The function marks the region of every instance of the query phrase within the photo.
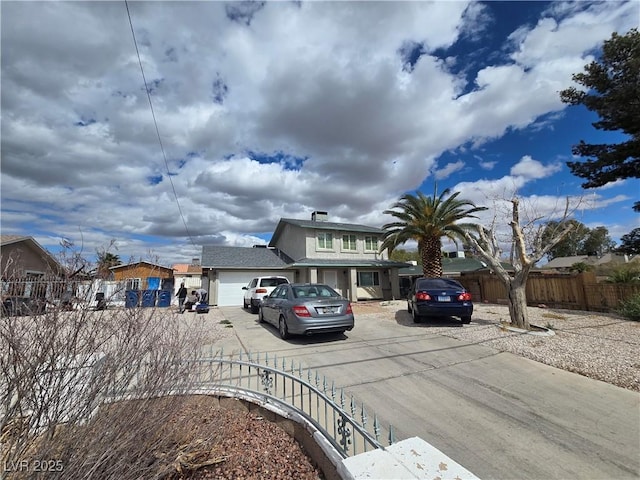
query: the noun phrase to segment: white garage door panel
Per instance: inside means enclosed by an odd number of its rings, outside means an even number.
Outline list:
[[[294,272],[270,271],[222,271],[218,273],[218,306],[229,306],[242,305],[245,291],[241,288],[247,286],[251,279],[258,276],[284,276],[293,281]]]

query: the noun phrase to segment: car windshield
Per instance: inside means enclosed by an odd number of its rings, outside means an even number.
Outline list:
[[[324,285],[312,285],[306,286],[297,286],[293,289],[294,297],[297,298],[336,297],[340,297],[340,295],[328,286]]]
[[[260,286],[263,287],[272,287],[277,286],[281,284],[288,283],[288,280],[284,278],[262,278],[260,282]]]
[[[417,289],[461,289],[462,287],[459,283],[455,281],[450,279],[440,278],[432,278],[428,279],[420,279],[417,285]]]

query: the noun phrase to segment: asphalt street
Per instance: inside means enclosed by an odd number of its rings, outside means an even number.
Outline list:
[[[257,322],[257,317],[239,307],[221,307],[224,317],[232,323],[236,337],[225,346],[225,353],[241,349],[247,352],[266,352],[318,371],[360,401],[387,423],[393,424],[398,439],[419,436],[483,479],[640,479],[640,394],[487,347],[433,334],[426,329],[409,328],[383,315],[364,315],[351,332],[313,337],[299,337],[286,341],[281,340],[275,327]]]

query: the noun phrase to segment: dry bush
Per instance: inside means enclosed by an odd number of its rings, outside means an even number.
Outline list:
[[[196,360],[203,350],[203,342],[215,340],[194,322],[187,329],[182,318],[168,309],[138,308],[92,311],[85,308],[66,311],[57,305],[38,315],[18,316],[6,311],[0,319],[0,386],[1,478],[33,478],[40,471],[43,476],[62,478],[148,478],[144,469],[146,455],[151,452],[164,423],[182,404],[179,396],[167,397],[159,409],[157,401],[151,409],[151,401],[156,397],[187,392],[192,384],[194,372],[188,361]],[[95,415],[99,408],[109,415]]]

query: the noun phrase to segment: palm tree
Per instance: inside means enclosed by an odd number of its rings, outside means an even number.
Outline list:
[[[104,251],[102,252],[98,252],[97,261],[97,276],[100,278],[109,278],[111,274],[110,267],[121,265],[121,261],[118,255],[108,252]]]
[[[446,198],[451,190],[446,188],[438,198],[436,188],[432,197],[428,197],[419,191],[416,195],[406,194],[388,210],[383,211],[399,220],[384,225],[384,240],[381,246],[381,251],[387,248],[391,251],[397,246],[411,240],[418,241],[418,249],[422,263],[424,277],[442,277],[442,237],[450,238],[457,245],[457,240],[464,240],[464,231],[474,230],[478,227],[472,223],[456,223],[465,218],[478,218],[473,214],[488,209],[484,207],[478,207],[470,201],[457,198],[460,191]]]

